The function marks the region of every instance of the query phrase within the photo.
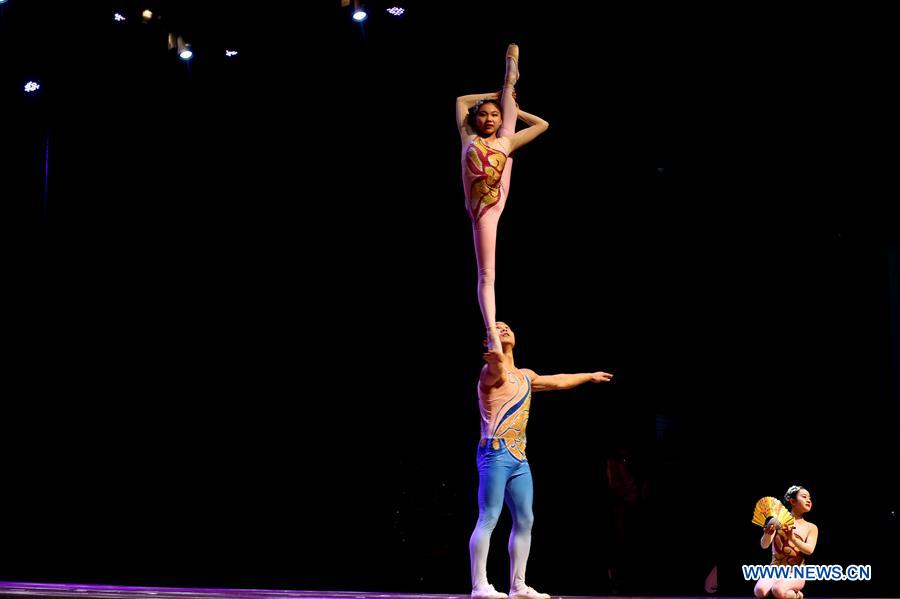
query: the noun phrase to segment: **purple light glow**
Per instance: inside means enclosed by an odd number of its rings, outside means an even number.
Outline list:
[[[146,599],[146,595],[153,595],[157,599],[167,598],[180,599],[293,599],[355,599],[360,597],[373,598],[413,599],[422,595],[409,595],[378,592],[344,591],[274,590],[250,589],[155,587],[115,585],[5,582],[0,581],[0,595],[13,595],[44,599],[48,597],[102,597],[106,599]]]

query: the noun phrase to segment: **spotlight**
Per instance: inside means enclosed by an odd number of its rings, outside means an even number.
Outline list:
[[[176,36],[171,33],[168,36],[168,45],[169,49],[176,49],[177,54],[182,60],[189,61],[193,56],[191,45],[185,42],[182,36]]]
[[[234,50],[226,49],[225,52],[225,56],[228,57],[233,57],[237,55],[238,55],[238,51]]]
[[[123,15],[119,13],[115,13],[114,16],[114,20],[118,22],[124,21],[127,19]]]
[[[363,10],[358,10],[356,11],[355,11],[352,17],[355,21],[360,22],[364,21],[367,17],[367,13]]]
[[[405,13],[405,8],[397,7],[396,6],[391,8],[387,9],[387,12],[394,16],[399,16]]]
[[[142,19],[144,23],[146,23],[150,21],[153,17],[153,13],[151,10],[147,9],[142,12]]]
[[[35,81],[28,81],[24,87],[24,92],[29,94],[33,94],[37,92],[40,88],[40,84]]]

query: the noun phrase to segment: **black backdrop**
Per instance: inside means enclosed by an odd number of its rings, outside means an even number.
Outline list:
[[[453,98],[499,87],[506,43],[522,46],[519,103],[552,123],[549,132],[517,156],[511,195],[500,226],[497,287],[499,314],[518,334],[517,363],[545,373],[602,369],[616,373],[614,384],[535,398],[529,432],[537,515],[529,577],[534,586],[570,594],[602,594],[610,549],[606,456],[621,443],[631,443],[651,484],[634,556],[634,592],[699,593],[708,570],[718,563],[722,592],[749,594],[738,565],[765,561],[749,518],[754,500],[799,481],[812,491],[821,537],[815,563],[873,563],[872,583],[818,584],[819,594],[896,595],[898,413],[890,318],[899,293],[890,283],[893,171],[883,15],[625,10],[571,6],[412,3],[398,20],[376,7],[362,28],[339,6],[156,4],[161,23],[139,24],[136,5],[89,7],[12,2],[0,9],[4,125],[3,208],[11,259],[7,281],[11,346],[4,418],[3,579],[196,585],[466,592],[468,581],[467,539],[476,518],[474,451],[478,433],[474,385],[481,359],[471,234],[462,204]],[[497,529],[489,571],[499,589],[505,585],[507,514]],[[189,68],[164,47],[166,30],[182,31],[198,52]],[[19,82],[42,76],[41,95],[25,98]],[[225,63],[221,48],[239,46],[237,61]],[[126,11],[128,22],[112,22],[112,10]]]

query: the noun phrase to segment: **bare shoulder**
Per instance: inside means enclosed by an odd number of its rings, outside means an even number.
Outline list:
[[[478,136],[467,124],[462,128],[460,129],[460,133],[461,145],[464,151],[470,146],[470,145]]]
[[[485,380],[490,376],[490,364],[484,364],[480,370],[479,379],[479,384],[489,389],[490,385],[485,384]]]
[[[530,369],[526,368],[520,368],[517,370],[519,370],[523,373],[532,381],[534,381],[539,375],[534,371]]]
[[[507,154],[511,153],[512,149],[512,142],[510,136],[505,136],[501,137],[497,136],[493,142],[497,148]]]
[[[809,538],[812,533],[818,534],[818,530],[815,524],[804,520],[805,527],[799,528],[798,526],[798,531],[801,535],[804,540],[810,539]]]

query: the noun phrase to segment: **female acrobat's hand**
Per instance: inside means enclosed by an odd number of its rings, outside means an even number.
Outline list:
[[[785,526],[780,529],[781,536],[784,540],[788,542],[792,541],[794,538],[795,531],[794,533],[795,526]]]
[[[595,383],[606,382],[610,382],[613,377],[613,375],[609,373],[603,372],[598,371],[590,374],[591,382]]]
[[[499,351],[488,351],[483,354],[483,360],[489,364],[493,364],[498,363],[502,360],[503,354]]]

